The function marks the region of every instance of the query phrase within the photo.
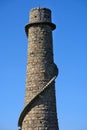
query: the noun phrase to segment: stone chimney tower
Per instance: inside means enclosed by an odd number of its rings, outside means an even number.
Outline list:
[[[51,21],[51,10],[50,10],[46,8],[35,8],[30,11],[30,16],[29,25],[28,23],[25,27],[26,33],[28,37],[28,50],[27,65],[26,84],[25,103],[25,104],[24,108],[19,118],[18,125],[20,130],[59,130],[58,125],[56,109],[55,87],[55,80],[58,74],[58,70],[57,67],[54,62],[53,55],[53,46],[52,31],[57,27]]]

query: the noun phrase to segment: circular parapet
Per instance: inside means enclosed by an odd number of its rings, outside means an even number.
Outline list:
[[[31,8],[30,14],[29,23],[40,22],[51,22],[51,10],[46,8],[33,8],[32,10]]]

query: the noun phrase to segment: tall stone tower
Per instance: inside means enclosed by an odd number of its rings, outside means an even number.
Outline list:
[[[54,62],[53,55],[53,46],[52,31],[57,27],[51,21],[51,10],[50,10],[46,8],[35,8],[30,11],[30,16],[29,25],[28,23],[25,27],[26,33],[28,37],[28,50],[27,65],[26,84],[25,103],[24,108],[19,118],[18,125],[20,130],[59,130],[58,125],[56,109],[55,87],[55,80],[58,74],[58,70],[57,67]]]

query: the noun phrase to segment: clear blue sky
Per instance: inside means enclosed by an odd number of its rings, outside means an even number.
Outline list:
[[[54,46],[54,50],[55,62],[59,68],[60,73],[56,81],[56,87],[57,107],[59,123],[60,130],[87,130],[87,0],[42,0],[23,0],[25,1],[17,0],[0,0],[0,130],[17,130],[17,124],[19,115],[22,110],[24,102],[25,83],[26,79],[26,73],[27,51],[27,38],[25,34],[24,25],[28,22],[29,14],[30,9],[38,6],[51,8],[53,21],[57,26],[57,29],[53,32]]]

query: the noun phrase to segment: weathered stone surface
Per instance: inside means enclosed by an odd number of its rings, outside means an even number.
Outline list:
[[[29,43],[28,44],[28,50],[27,69],[26,84],[25,103],[25,108],[29,103],[43,88],[54,75],[56,68],[57,68],[55,64],[54,65],[53,52],[53,46],[52,33],[52,29],[50,25],[48,25],[42,24],[44,25],[38,24],[37,26],[35,25],[30,26],[27,31],[28,39]],[[50,87],[46,89],[46,91],[40,95],[39,94],[39,99],[34,102],[31,107],[30,111],[27,112],[22,123],[22,130],[59,130],[58,126],[56,108],[55,89],[55,82],[53,82],[50,86]],[[51,24],[51,12],[49,9],[43,8],[34,8],[36,9],[32,9],[30,13],[30,23],[41,22],[50,22]]]

